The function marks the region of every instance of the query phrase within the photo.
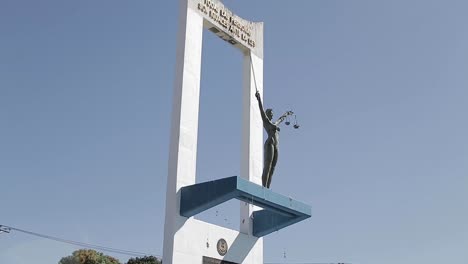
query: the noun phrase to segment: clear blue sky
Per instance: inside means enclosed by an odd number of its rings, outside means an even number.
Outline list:
[[[298,114],[301,130],[282,128],[279,163],[272,184],[274,190],[312,204],[313,218],[265,237],[265,262],[346,262],[355,264],[468,263],[468,21],[466,1],[399,0],[395,1],[312,1],[224,0],[225,4],[241,17],[265,23],[264,99],[266,107],[273,107],[276,113],[291,109]],[[178,12],[178,1],[64,0],[0,0],[0,223],[59,237],[124,249],[162,254],[166,178]],[[200,181],[239,174],[241,107],[241,55],[237,50],[206,32],[204,39],[198,161],[197,175]],[[0,235],[0,264],[54,263],[77,248],[13,232]],[[204,218],[227,225],[236,221],[236,203],[207,213]],[[113,255],[125,262],[127,256]]]

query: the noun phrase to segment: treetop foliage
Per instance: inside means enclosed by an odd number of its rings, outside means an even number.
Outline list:
[[[59,262],[59,264],[121,264],[117,259],[110,256],[104,255],[103,253],[95,251],[96,250],[86,249],[81,249],[73,252],[71,256],[69,256],[62,258]]]
[[[144,256],[146,257],[138,258],[132,258],[128,260],[127,264],[161,264],[162,262],[155,257],[153,256]]]
[[[105,255],[102,253],[94,250],[88,249],[81,249],[73,252],[71,256],[63,257],[57,264],[121,264],[117,259],[110,256]],[[162,262],[153,256],[146,256],[139,258],[130,258],[126,264],[161,264]]]

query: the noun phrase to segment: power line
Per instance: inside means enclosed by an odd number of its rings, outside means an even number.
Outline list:
[[[9,226],[4,225],[0,225],[0,233],[4,232],[8,234],[11,230],[16,231],[34,236],[43,238],[69,244],[87,248],[95,249],[103,251],[121,254],[126,255],[139,257],[146,256],[154,256],[162,259],[162,256],[156,254],[127,250],[120,249],[109,247],[98,245],[86,243],[70,240],[42,234],[30,231]]]
[[[18,228],[4,225],[0,225],[0,234],[5,233],[10,233],[11,231],[15,231],[38,237],[64,243],[78,246],[88,248],[125,255],[133,256],[137,257],[148,256],[154,256],[162,259],[162,256],[157,254],[149,253],[127,250],[120,249],[104,246],[75,241],[38,233]],[[351,264],[353,263],[337,262],[339,263],[333,262],[319,262],[321,263],[315,262],[266,262],[263,264]]]
[[[10,230],[12,229],[4,227],[0,225],[0,234],[5,233],[10,233]]]

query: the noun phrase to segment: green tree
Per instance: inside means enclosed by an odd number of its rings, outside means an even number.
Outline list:
[[[155,257],[153,256],[144,256],[146,257],[138,258],[132,258],[128,260],[127,264],[161,264],[162,262]]]
[[[59,262],[59,264],[120,264],[120,262],[116,259],[110,256],[104,255],[103,253],[88,249],[81,249],[73,252],[71,256],[69,256],[62,258]]]

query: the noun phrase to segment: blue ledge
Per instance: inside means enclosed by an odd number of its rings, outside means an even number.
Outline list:
[[[208,182],[201,183],[181,188],[180,214],[185,217],[191,217],[215,206],[234,198],[263,208],[263,210],[253,212],[253,235],[257,237],[261,237],[288,226],[308,218],[311,216],[311,207],[308,205],[272,191],[266,188],[246,180],[237,176],[230,177]]]

